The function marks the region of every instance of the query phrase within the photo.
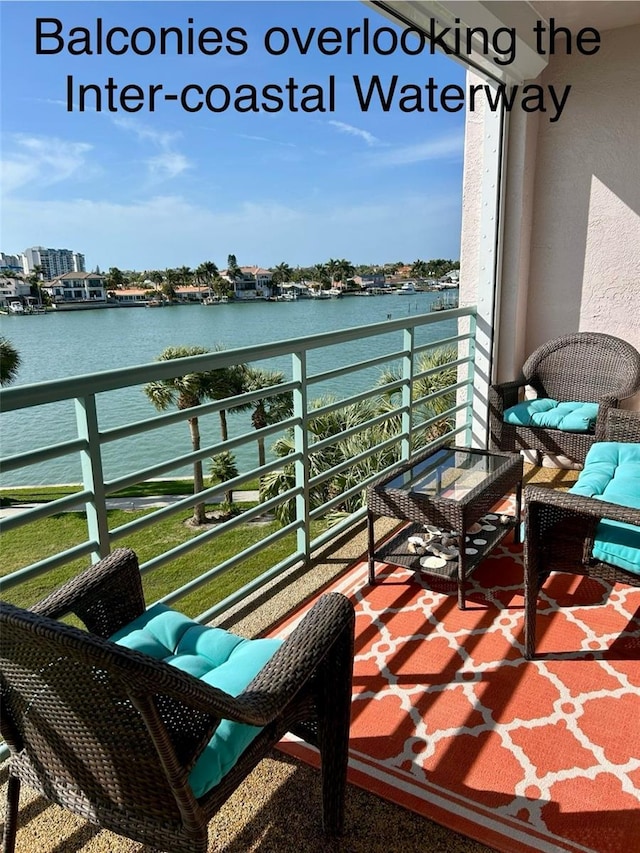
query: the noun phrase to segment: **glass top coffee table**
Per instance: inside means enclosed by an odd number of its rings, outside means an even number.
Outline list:
[[[466,609],[466,579],[474,568],[513,529],[515,541],[519,541],[523,460],[519,454],[491,452],[452,446],[440,446],[417,455],[367,488],[369,583],[375,583],[375,560],[403,566],[457,582],[459,609]],[[412,522],[393,535],[376,549],[374,539],[374,520],[382,515]],[[515,494],[515,514],[491,513],[496,504],[511,494]]]

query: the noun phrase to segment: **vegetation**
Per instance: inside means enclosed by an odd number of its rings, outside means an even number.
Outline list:
[[[17,350],[13,345],[6,337],[2,336],[0,339],[0,385],[7,385],[14,381],[16,377],[21,363],[21,359]]]
[[[161,297],[171,302],[176,299],[176,287],[192,284],[208,289],[220,297],[229,296],[233,293],[232,281],[251,280],[250,272],[243,272],[234,254],[228,254],[226,276],[222,277],[216,264],[212,260],[204,261],[194,269],[187,266],[139,272],[110,267],[106,277],[107,290],[111,293],[129,287],[154,288]],[[324,290],[340,282],[346,288],[355,276],[380,273],[390,277],[405,267],[408,274],[415,278],[441,278],[453,270],[460,269],[459,261],[439,258],[428,260],[417,259],[410,266],[401,261],[380,264],[374,263],[354,264],[346,259],[330,258],[326,261],[306,266],[291,267],[285,260],[271,268],[272,277],[271,284],[276,288],[287,282],[318,282]],[[33,282],[40,284],[40,277],[34,274]],[[41,294],[44,301],[47,294]]]
[[[415,426],[419,426],[434,418],[441,419],[426,428],[425,436],[426,442],[431,441],[452,430],[454,426],[453,415],[445,419],[444,414],[455,405],[455,392],[451,391],[444,394],[437,393],[457,382],[457,367],[451,364],[457,359],[457,350],[452,347],[441,347],[421,354],[417,359],[415,377],[412,388],[412,412]],[[400,391],[389,393],[383,392],[383,398],[390,410],[394,410],[400,403]],[[401,378],[399,371],[389,370],[383,372],[379,381],[380,385],[390,384]]]
[[[382,387],[379,397],[348,405],[337,410],[321,413],[309,419],[310,447],[308,458],[311,479],[351,461],[343,470],[329,476],[309,491],[310,508],[314,509],[350,491],[371,476],[399,459],[399,443],[376,450],[387,439],[400,433],[399,392],[386,393]],[[412,394],[415,402],[414,417],[414,451],[453,429],[453,420],[443,416],[455,404],[455,391],[433,396],[456,381],[456,367],[450,364],[458,357],[454,348],[439,348],[420,357]],[[295,467],[285,462],[282,468],[264,476],[261,488],[261,499],[266,501],[295,487]],[[366,490],[360,489],[337,504],[337,510],[346,513],[353,512],[363,505]],[[290,429],[273,447],[274,452],[284,460],[295,451],[293,433]],[[295,501],[290,499],[277,507],[276,516],[284,525],[295,519]],[[381,386],[400,378],[394,370],[381,374],[379,382]],[[320,410],[335,401],[328,398],[314,401],[313,407]],[[369,421],[386,412],[389,418],[372,426]],[[334,441],[317,450],[313,446],[333,436]],[[368,449],[373,452],[364,459],[356,459]],[[438,419],[421,430],[420,426],[434,418]],[[344,437],[344,433],[359,427],[356,431]]]
[[[292,415],[292,396],[290,392],[272,393],[267,392],[284,381],[284,375],[278,371],[270,371],[242,364],[216,369],[148,383],[143,390],[158,410],[165,410],[174,404],[180,411],[201,405],[206,400],[222,400],[265,388],[265,395],[245,403],[235,403],[230,408],[235,411],[251,410],[251,420],[256,431]],[[238,475],[232,454],[224,452],[212,458],[212,475],[219,483]],[[163,361],[210,353],[205,347],[182,347],[166,348],[157,359]],[[194,416],[188,419],[193,452],[200,450],[200,436],[198,418]],[[202,462],[197,460],[194,464],[193,490],[195,495],[204,490]],[[222,443],[228,441],[227,409],[221,408],[219,412]],[[204,504],[194,505],[193,524],[199,525],[207,522]],[[264,436],[257,436],[259,464],[265,465]]]
[[[253,427],[258,430],[279,422],[291,416],[293,412],[293,398],[291,392],[271,393],[249,403],[251,410],[251,419]],[[285,378],[283,372],[262,369],[247,365],[244,369],[244,388],[246,392],[271,389],[283,382]],[[264,438],[260,435],[257,439],[258,449],[258,466],[263,466],[266,461]]]
[[[183,376],[148,383],[144,388],[145,393],[157,409],[165,410],[174,404],[180,410],[196,407],[206,400],[218,400],[242,392],[241,368],[234,367],[187,374]],[[162,352],[157,360],[164,361],[205,354],[211,351],[201,347],[169,347]],[[188,419],[193,452],[200,450],[200,436],[198,418],[194,416]],[[193,486],[195,495],[203,491],[204,485],[203,481],[202,462],[198,460],[193,464],[194,478]],[[205,506],[202,502],[194,506],[193,523],[198,525],[206,522]],[[226,420],[222,419],[223,430],[226,431]]]

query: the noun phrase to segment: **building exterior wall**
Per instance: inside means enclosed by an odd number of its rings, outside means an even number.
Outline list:
[[[598,331],[617,335],[640,349],[640,63],[638,56],[640,25],[602,33],[602,48],[594,57],[554,57],[542,77],[543,84],[573,85],[563,118],[555,125],[539,122],[527,316],[526,345],[528,352],[550,338],[574,331]]]
[[[598,331],[616,335],[640,349],[640,87],[640,64],[637,51],[640,25],[602,32],[602,46],[595,56],[553,56],[538,82],[545,86],[573,86],[560,121],[551,124],[545,114],[532,116],[516,110],[509,116],[506,135],[501,228],[502,236],[496,302],[493,380],[515,379],[525,357],[547,340],[576,331]],[[475,304],[478,297],[478,258],[480,242],[481,181],[485,116],[477,112],[467,117],[461,267],[461,304]],[[640,394],[625,403],[627,407],[640,408]]]

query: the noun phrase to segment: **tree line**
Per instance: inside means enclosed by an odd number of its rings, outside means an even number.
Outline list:
[[[347,285],[356,276],[382,274],[386,277],[396,274],[400,270],[409,267],[409,275],[415,278],[441,278],[453,270],[459,269],[459,261],[448,259],[415,260],[410,266],[401,261],[379,265],[364,264],[356,265],[344,258],[330,258],[326,261],[309,266],[293,266],[284,261],[270,268],[272,275],[270,284],[276,287],[288,282],[299,283],[318,282],[322,288],[328,289],[338,284]],[[213,261],[205,261],[194,268],[187,266],[139,272],[131,271],[125,272],[116,267],[111,267],[106,275],[107,290],[125,289],[132,286],[154,288],[167,299],[174,299],[177,287],[193,285],[208,288],[219,296],[231,296],[234,282],[250,279],[242,270],[235,255],[229,254],[227,261],[227,270],[221,272]]]

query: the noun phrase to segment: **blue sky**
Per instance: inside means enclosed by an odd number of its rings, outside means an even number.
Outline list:
[[[440,54],[408,56],[398,49],[388,56],[364,53],[362,37],[355,34],[351,56],[342,47],[336,55],[324,56],[313,42],[305,56],[292,43],[282,56],[271,56],[265,47],[265,34],[273,27],[296,28],[303,38],[312,28],[335,27],[344,38],[349,27],[396,27],[365,4],[347,1],[235,2],[14,2],[1,2],[2,251],[13,254],[35,244],[84,252],[88,268],[152,269],[213,261],[223,268],[230,252],[243,264],[313,264],[338,256],[362,264],[459,256],[464,112],[402,112],[396,100],[387,112],[374,102],[364,111],[358,101],[353,75],[366,87],[376,74],[386,86],[395,74],[399,84],[464,84],[464,68]],[[86,27],[95,51],[97,18],[102,18],[103,30],[171,27],[218,28],[223,34],[223,49],[216,55],[107,54],[72,55],[69,51],[72,27]],[[238,85],[285,85],[290,78],[308,93],[323,92],[327,112],[302,112],[299,91],[293,96],[297,111],[242,113],[237,110],[190,112],[156,94],[156,111],[149,111],[148,87],[162,85],[161,93],[180,93],[186,86],[222,84],[234,94]],[[128,112],[108,110],[104,85],[110,76],[118,88],[135,83],[146,94],[140,111]],[[57,55],[36,55],[36,18],[59,18],[64,49]],[[85,112],[78,112],[78,86],[89,84],[101,86],[103,102],[99,113],[90,101]],[[230,28],[244,29],[242,55],[226,52]],[[335,79],[334,111],[328,111],[329,76]],[[67,76],[73,77],[72,112],[67,109]],[[194,107],[197,91],[189,88],[186,103]],[[124,36],[114,34],[114,46],[125,44]],[[47,50],[56,43],[50,38],[41,42]]]

